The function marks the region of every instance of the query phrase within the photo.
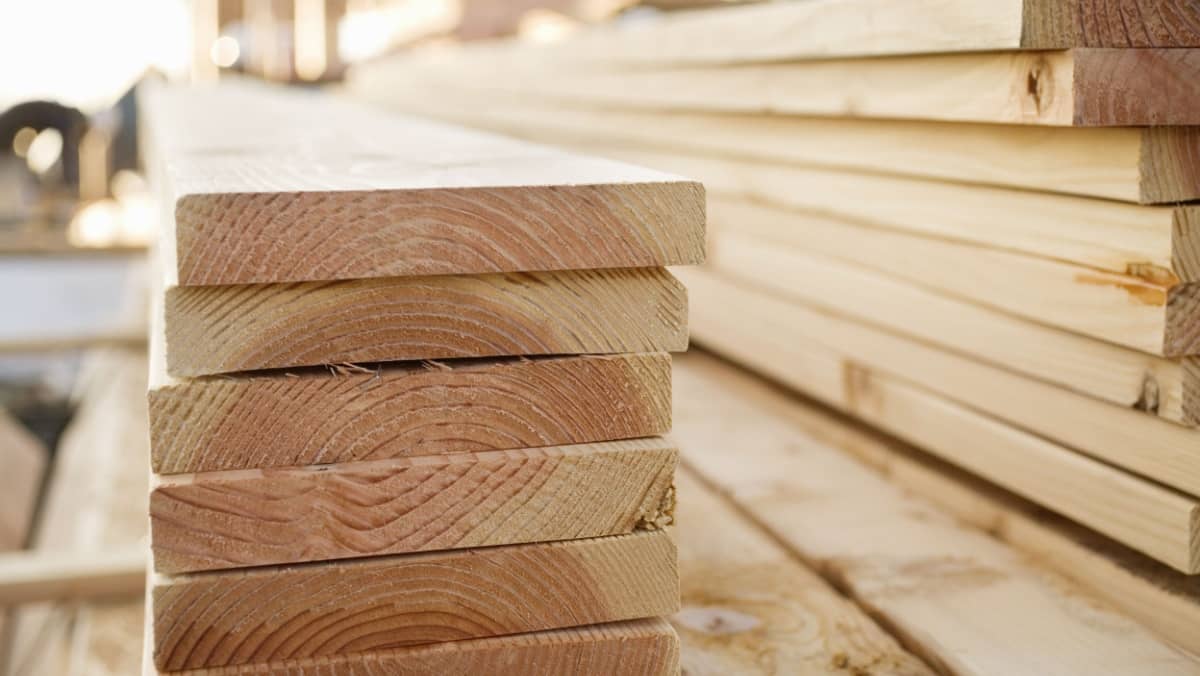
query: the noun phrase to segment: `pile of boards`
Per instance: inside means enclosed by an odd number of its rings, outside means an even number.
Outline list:
[[[373,669],[388,673],[672,673],[678,670],[678,638],[664,617],[680,605],[676,550],[670,534],[677,449],[661,436],[671,427],[671,352],[687,348],[686,294],[663,266],[699,263],[704,253],[704,196],[699,185],[670,175],[376,111],[320,95],[224,84],[218,88],[150,91],[143,99],[145,156],[164,209],[148,395],[152,481],[149,505],[152,559],[147,602],[147,671],[262,674]]]
[[[695,340],[1164,564],[1181,576],[1200,573],[1200,228],[1200,152],[1200,100],[1200,3],[1075,0],[928,1],[843,0],[768,3],[691,12],[644,23],[591,31],[552,46],[502,43],[408,55],[361,67],[352,75],[351,92],[384,105],[596,152],[703,180],[708,191],[710,256],[703,268],[680,271],[692,298],[692,332]]]

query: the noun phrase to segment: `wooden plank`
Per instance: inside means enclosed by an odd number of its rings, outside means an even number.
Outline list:
[[[162,671],[330,656],[413,645],[526,632],[669,614],[678,610],[679,592],[675,546],[666,532],[649,532],[604,538],[360,559],[355,561],[154,577],[151,589],[155,665]]]
[[[929,120],[1059,126],[1200,125],[1200,49],[1076,49],[1060,51],[964,53],[690,68],[613,70],[576,68],[513,45],[455,52],[451,58],[433,54],[408,55],[358,70],[356,89],[417,82],[468,83],[480,90],[623,108]]]
[[[1197,267],[1189,262],[1200,256],[1200,246],[1193,232],[1200,208],[1131,205],[1102,200],[987,187],[779,165],[637,149],[615,149],[609,152],[653,165],[682,167],[705,179],[710,192],[720,197],[740,197],[787,208],[825,214],[877,227],[1024,253],[1134,277],[1169,288],[1177,282],[1195,282]]]
[[[695,478],[691,472],[679,472],[679,524],[677,528],[683,607],[672,619],[683,643],[682,666],[685,674],[810,674],[831,672],[897,674],[932,674],[928,667],[897,644],[896,640],[822,579]]]
[[[556,676],[567,673],[590,674],[628,673],[649,676],[671,676],[679,673],[679,641],[673,629],[665,620],[654,618],[506,636],[482,638],[318,658],[306,658],[248,665],[170,672],[198,676],[326,676],[330,674],[386,674],[398,676],[437,676],[443,674],[486,674],[498,676]],[[147,657],[143,673],[149,676],[159,673]]]
[[[1065,673],[1131,673],[1153,666],[1154,673],[1194,673],[1198,663],[1155,638],[1148,631],[987,535],[959,523],[921,499],[907,495],[846,456],[804,434],[803,429],[759,408],[746,380],[727,369],[685,357],[676,368],[679,390],[677,431],[685,463],[730,496],[749,515],[893,631],[907,647],[946,674]]]
[[[128,598],[136,595],[144,589],[146,556],[144,547],[140,545],[88,552],[12,552],[0,554],[0,607],[44,601]]]
[[[242,470],[161,477],[150,493],[151,548],[156,572],[175,573],[418,552],[601,537],[661,528],[672,520],[673,481],[677,452],[671,443],[657,438],[532,449],[466,453],[269,470]]]
[[[843,0],[838,2],[768,3],[688,13],[617,30],[599,30],[582,36],[549,54],[556,56],[574,56],[591,61],[637,65],[726,63],[922,53],[1085,47],[1200,47],[1200,9],[1186,0],[993,0],[985,3],[966,0],[921,0],[899,4],[885,0]]]
[[[804,429],[804,434],[852,455],[877,470],[892,483],[933,502],[957,518],[989,533],[1075,582],[1091,594],[1193,655],[1200,655],[1200,638],[1193,629],[1200,620],[1200,578],[1183,575],[1134,551],[1056,515],[934,457],[800,399],[782,396],[761,386],[738,393],[756,404],[758,410],[781,416]]]
[[[813,118],[749,114],[629,110],[553,104],[543,99],[480,92],[467,83],[427,82],[411,87],[353,86],[352,94],[389,107],[548,142],[592,141],[629,147],[654,148],[833,169],[914,176],[950,181],[1011,187],[1143,203],[1169,203],[1200,199],[1200,127],[1102,128],[1052,127],[841,118]],[[811,184],[792,185],[797,191]]]
[[[1164,286],[1130,275],[1107,273],[1081,266],[934,239],[913,237],[818,216],[785,213],[787,223],[799,222],[813,229],[802,232],[775,226],[768,237],[754,236],[780,246],[809,246],[818,230],[838,238],[816,248],[825,254],[842,258],[850,251],[876,269],[926,287],[1025,318],[1157,356],[1174,357],[1195,354],[1199,346],[1192,335],[1200,317],[1191,306],[1200,291],[1198,283]],[[717,245],[729,251],[737,234],[716,236]]]
[[[1130,272],[1143,272],[1151,278],[1125,273],[1111,273],[1082,265],[941,239],[914,236],[867,224],[792,210],[761,210],[762,214],[775,214],[773,219],[762,217],[748,224],[736,223],[734,228],[783,246],[801,247],[846,260],[853,260],[914,283],[1025,318],[1162,357],[1182,357],[1200,352],[1200,316],[1194,306],[1200,297],[1200,284],[1157,281],[1154,269],[1132,267]],[[716,247],[731,248],[727,241],[739,235],[719,232],[713,237]]]
[[[1016,317],[962,297],[956,284],[938,284],[947,278],[936,272],[924,274],[927,267],[958,271],[969,265],[970,252],[957,255],[954,247],[905,247],[909,239],[871,229],[848,226],[822,218],[714,196],[710,201],[714,232],[712,267],[840,313],[959,352],[1129,408],[1151,412],[1167,420],[1193,425],[1200,419],[1199,402],[1185,400],[1185,393],[1197,385],[1196,374],[1189,374],[1178,360],[1169,360]],[[1015,282],[1008,275],[996,287],[1008,288]]]
[[[1137,436],[1136,446],[1104,435],[1122,423],[1121,414],[1132,413],[1137,420],[1182,433],[1193,449],[1196,431],[1162,422],[1011,374],[828,314],[800,303],[784,301],[706,273],[694,272],[686,277],[706,306],[721,309],[697,314],[693,331],[698,341],[778,377],[785,382],[943,457],[1151,556],[1185,573],[1200,572],[1200,506],[1196,499],[1093,459],[1097,457],[1143,473],[1167,484],[1196,491],[1196,469],[1182,467],[1195,462],[1195,454],[1172,455],[1144,428],[1122,430],[1119,437]],[[1100,442],[1080,446],[1087,456],[1032,433],[1052,439],[1098,437]],[[920,418],[924,424],[913,424],[903,413]]]
[[[555,125],[554,120],[572,115],[561,107],[529,115],[525,109],[506,117],[503,106],[459,105],[432,97],[422,97],[424,111],[528,136],[532,136],[647,165],[668,168],[704,178],[710,194],[743,196],[780,205],[826,213],[897,229],[1010,249],[1134,276],[1159,283],[1200,280],[1199,208],[1193,207],[1155,207],[970,184],[989,177],[974,175],[971,165],[1002,166],[983,145],[1002,145],[1012,156],[1013,171],[1024,169],[1026,180],[1047,174],[1071,177],[1091,170],[1069,166],[1072,154],[1084,165],[1102,165],[1103,161],[1084,161],[1082,152],[1109,156],[1115,150],[1100,139],[1107,134],[1174,134],[1179,140],[1193,128],[1115,129],[1045,129],[892,121],[836,120],[672,114],[633,114],[633,118],[670,119],[679,143],[653,123],[623,121],[618,111],[592,112],[588,125]],[[970,153],[938,177],[950,183],[831,167],[818,156],[824,143],[830,153],[848,156],[861,144],[861,154],[871,155],[866,146],[893,144],[896,166],[883,168],[906,174],[936,163],[938,145],[954,145],[955,152]],[[1188,181],[1200,188],[1200,137],[1170,150],[1149,150],[1149,137],[1125,137],[1130,164],[1175,177],[1181,169],[1161,160],[1163,152],[1199,169]],[[1053,146],[1053,165],[1039,173],[1036,160],[1027,159],[1028,144],[1063,135],[1092,140],[1074,149]],[[769,158],[767,148],[787,149],[788,128],[814,125],[794,157],[779,149]],[[736,129],[729,146],[720,146],[721,129]],[[953,129],[977,130],[975,142]],[[709,120],[707,125],[687,125],[688,120]],[[643,129],[643,138],[629,133],[627,129]],[[835,133],[840,126],[856,141]],[[1047,186],[1033,183],[1022,187],[1044,190]],[[864,124],[876,133],[857,131]],[[902,170],[900,161],[915,169]]]
[[[168,372],[177,377],[240,371],[338,363],[522,355],[680,351],[686,348],[686,291],[667,271],[658,268],[451,276],[384,278],[324,283],[168,288],[165,297],[165,356]]]
[[[697,183],[656,172],[418,119],[386,114],[325,95],[244,85],[153,90],[144,102],[150,165],[160,180],[165,222],[160,249],[169,286],[321,281],[384,277],[654,266],[696,263],[703,259],[703,190]]]
[[[151,468],[165,474],[326,464],[471,451],[486,451],[583,443],[661,435],[670,429],[670,355],[659,353],[379,365],[371,368],[332,367],[175,380],[166,375],[161,353],[152,351],[150,409]]]

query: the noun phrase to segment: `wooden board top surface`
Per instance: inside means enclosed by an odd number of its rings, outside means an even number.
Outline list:
[[[1197,661],[1154,636],[1133,621],[978,529],[968,527],[916,496],[901,491],[839,451],[808,435],[782,412],[793,403],[770,386],[711,358],[680,358],[675,373],[679,389],[677,434],[684,464],[733,499],[781,543],[818,570],[903,640],[907,646],[943,673],[966,674],[1057,673],[1119,674],[1142,671],[1151,663],[1155,673],[1195,674]]]
[[[682,608],[672,619],[684,646],[682,661],[685,674],[817,674],[830,672],[922,676],[934,673],[868,616],[868,611],[853,604],[750,519],[739,513],[737,496],[725,496],[698,481],[694,472],[681,470],[678,476],[679,507],[676,533],[679,550]]]
[[[699,183],[609,160],[596,159],[414,117],[395,116],[330,96],[239,84],[208,88],[152,89],[145,97],[147,163],[163,206],[162,250],[167,286],[335,280],[388,276],[651,266],[697,263],[703,257],[703,191]]]

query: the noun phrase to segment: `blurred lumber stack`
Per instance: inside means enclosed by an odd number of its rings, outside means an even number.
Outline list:
[[[152,327],[149,401],[152,483],[150,506],[152,569],[148,592],[147,670],[272,673],[377,667],[390,673],[561,673],[569,666],[591,672],[670,673],[678,668],[678,638],[662,618],[680,604],[675,545],[663,527],[672,520],[676,448],[660,436],[670,428],[670,355],[686,347],[686,295],[664,266],[699,263],[704,255],[704,201],[700,185],[669,175],[372,110],[318,95],[242,86],[150,92],[146,99],[148,155],[167,223],[158,253],[163,276]]]
[[[94,568],[112,554],[143,545],[146,532],[148,442],[145,398],[147,366],[144,349],[101,348],[84,353],[74,395],[75,412],[58,445],[30,544],[54,565]],[[12,611],[14,629],[7,656],[7,675],[79,674],[119,676],[137,672],[142,656],[140,636],[144,611],[141,599],[102,598],[79,601],[70,589],[58,600],[19,606]],[[129,290],[144,299],[145,291],[132,284]]]
[[[1200,228],[1200,73],[1200,4],[1176,0],[841,1],[768,3],[685,13],[637,26],[598,30],[552,46],[505,43],[408,55],[362,67],[350,76],[352,93],[383,105],[585,150],[701,179],[708,189],[710,256],[705,267],[678,273],[690,289],[694,340],[1186,574],[1200,573]]]

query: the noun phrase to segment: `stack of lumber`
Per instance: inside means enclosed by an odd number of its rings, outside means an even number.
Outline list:
[[[705,267],[678,273],[690,290],[694,340],[1186,575],[1200,573],[1200,240],[1200,135],[1200,92],[1200,6],[1193,2],[844,0],[772,3],[696,11],[625,29],[597,30],[551,47],[506,43],[402,56],[359,68],[351,77],[351,92],[386,106],[586,150],[701,179],[708,191],[710,257]]]
[[[614,673],[667,674],[678,668],[678,637],[663,619],[680,604],[676,552],[670,533],[677,449],[661,436],[670,428],[670,352],[687,348],[686,294],[663,266],[699,263],[704,251],[704,198],[700,185],[669,175],[364,108],[322,95],[233,85],[219,88],[151,91],[144,99],[148,164],[157,182],[165,226],[157,255],[162,287],[155,293],[149,386],[151,571],[147,594],[147,670],[160,672],[267,673],[369,669],[392,673]]]

